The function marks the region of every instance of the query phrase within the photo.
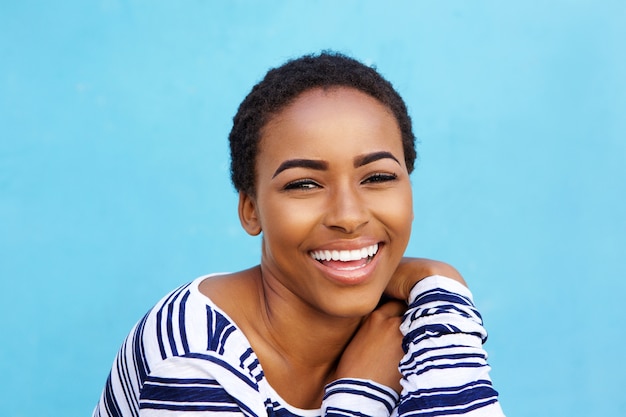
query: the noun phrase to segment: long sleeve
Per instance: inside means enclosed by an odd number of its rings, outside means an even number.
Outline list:
[[[100,399],[93,413],[93,417],[133,417],[144,416],[157,417],[188,415],[245,416],[254,417],[267,416],[266,404],[269,397],[261,391],[260,384],[265,382],[262,370],[247,339],[236,327],[233,322],[198,291],[197,285],[205,278],[201,277],[192,283],[181,287],[171,292],[155,305],[133,329],[125,340],[116,357]]]
[[[202,353],[189,353],[185,355],[170,357],[156,363],[141,379],[141,385],[135,390],[131,389],[129,383],[133,373],[127,370],[119,374],[116,367],[112,372],[102,396],[94,412],[94,417],[117,416],[164,417],[186,415],[208,415],[235,417],[241,416],[260,417],[267,415],[265,404],[266,398],[259,390],[257,381],[242,367],[229,363],[222,355],[209,351]],[[128,361],[123,359],[115,362],[120,366]],[[133,369],[138,365],[132,364]]]
[[[142,389],[139,401],[139,417],[166,417],[184,414],[220,416],[238,416],[261,417],[266,415],[265,398],[259,391],[257,383],[241,370],[228,364],[218,355],[211,352],[207,354],[191,354],[180,357],[173,357],[162,362],[146,379]]]
[[[326,387],[325,394],[322,404],[322,416],[327,417],[352,417],[375,416],[385,417],[390,415],[396,406],[399,397],[397,393],[390,388],[369,380],[353,379],[346,378],[335,381],[330,384]]]
[[[403,376],[402,384],[403,388],[398,409],[398,415],[422,417],[443,416],[499,417],[504,416],[498,401],[498,393],[494,390],[489,374],[490,368],[487,362],[487,355],[482,346],[487,337],[479,312],[475,309],[470,291],[458,282],[441,276],[432,276],[420,281],[411,291],[408,310],[404,317],[401,327],[405,355],[400,364],[400,370]]]

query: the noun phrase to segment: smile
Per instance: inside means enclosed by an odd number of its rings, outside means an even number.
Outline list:
[[[372,258],[378,251],[378,243],[370,246],[359,249],[351,250],[321,250],[309,252],[312,258],[320,262],[329,261],[352,262]]]

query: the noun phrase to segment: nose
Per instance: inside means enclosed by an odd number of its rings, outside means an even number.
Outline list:
[[[336,190],[330,195],[324,220],[326,227],[347,234],[353,234],[359,231],[369,220],[369,213],[365,203],[359,194],[358,191],[350,187],[343,187]]]

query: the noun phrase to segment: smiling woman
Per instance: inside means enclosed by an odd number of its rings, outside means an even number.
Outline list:
[[[241,104],[230,135],[233,182],[239,193],[239,215],[243,228],[251,235],[262,234],[261,265],[230,274],[201,277],[167,295],[136,325],[119,352],[94,416],[140,415],[159,416],[186,414],[267,416],[336,416],[441,415],[502,416],[496,391],[492,388],[482,342],[487,338],[469,291],[455,269],[440,262],[404,257],[413,218],[410,176],[415,158],[414,140],[405,104],[392,86],[371,68],[343,55],[327,53],[299,58],[269,72]]]
[[[295,302],[334,316],[351,317],[355,322],[345,328],[352,332],[360,319],[375,308],[392,274],[402,257],[410,236],[412,217],[412,195],[408,171],[404,162],[401,135],[394,117],[385,106],[372,97],[353,88],[334,87],[325,89],[315,88],[304,92],[267,123],[263,132],[256,161],[255,196],[241,193],[240,212],[244,227],[251,235],[263,231],[263,246],[261,268],[264,282],[276,291],[285,292],[280,298],[293,296]],[[331,254],[331,260],[319,262],[311,254],[327,251]],[[360,258],[360,251],[377,247],[373,257]],[[353,251],[359,256],[353,260],[343,259],[332,260],[332,253],[349,259]],[[320,323],[324,329],[329,327],[316,317],[313,325]]]

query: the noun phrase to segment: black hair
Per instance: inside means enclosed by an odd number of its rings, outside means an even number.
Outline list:
[[[401,134],[405,161],[409,174],[413,171],[416,156],[415,141],[410,117],[404,101],[389,81],[385,79],[373,68],[340,53],[324,51],[319,54],[306,55],[287,62],[279,67],[270,69],[262,80],[256,84],[240,105],[233,119],[233,126],[229,136],[231,159],[231,179],[236,190],[255,197],[255,162],[263,129],[269,120],[297,98],[303,92],[316,88],[347,87],[356,89],[373,97],[390,109],[397,121]]]

